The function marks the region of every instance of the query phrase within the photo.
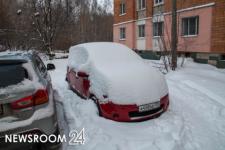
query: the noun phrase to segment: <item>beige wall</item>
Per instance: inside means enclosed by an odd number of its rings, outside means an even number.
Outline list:
[[[136,22],[129,22],[131,23],[127,23],[120,25],[114,25],[113,34],[114,34],[113,36],[114,40],[113,38],[114,42],[115,42],[127,45],[128,47],[132,49],[135,48],[136,48],[136,41],[135,43],[136,38],[135,23]],[[125,27],[126,29],[126,39],[122,40],[120,40],[120,29],[121,27]]]
[[[211,7],[204,7],[206,8],[197,9],[195,10],[182,12],[178,14],[178,49],[179,51],[198,52],[210,52],[211,50],[211,44],[212,20],[212,12],[213,8]],[[182,27],[182,18],[187,17],[191,17],[194,16],[199,16],[199,34],[196,36],[192,36],[186,37],[181,35]],[[167,45],[168,49],[170,49],[169,43],[171,35],[171,15],[166,15],[165,18],[164,25],[165,23],[165,28],[164,32],[165,38]]]

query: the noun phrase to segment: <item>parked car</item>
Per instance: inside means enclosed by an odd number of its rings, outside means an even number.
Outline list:
[[[36,52],[2,52],[0,55],[0,141],[0,147],[4,147],[4,149],[17,149],[29,145],[26,143],[4,143],[5,135],[18,134],[42,134],[49,135],[53,134],[57,135],[58,133],[57,117],[55,107],[52,84],[51,83],[51,79],[47,70],[54,69],[54,65],[49,63],[47,69],[44,64]],[[49,149],[59,146],[59,144],[51,144],[49,143],[44,145]]]
[[[133,51],[124,45],[114,43],[102,42],[97,43],[89,43],[77,45],[70,48],[66,79],[68,82],[71,89],[84,99],[93,99],[96,103],[98,107],[100,115],[104,117],[112,120],[125,122],[136,121],[140,121],[157,117],[167,110],[169,103],[169,96],[167,84],[163,75],[159,72],[145,63],[144,60]]]

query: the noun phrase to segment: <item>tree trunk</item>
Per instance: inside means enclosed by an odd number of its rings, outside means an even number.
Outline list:
[[[171,31],[172,29],[171,35],[172,41],[171,39],[172,45],[171,43],[172,48],[171,46],[172,58],[172,64],[171,64],[172,66],[171,67],[173,71],[176,69],[177,65],[177,3],[176,3],[177,1],[176,0],[172,0],[172,27]]]

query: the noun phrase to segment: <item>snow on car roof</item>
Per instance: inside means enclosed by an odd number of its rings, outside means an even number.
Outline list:
[[[74,67],[75,69],[80,70],[87,71],[88,69],[89,68],[85,68],[85,63],[93,63],[98,67],[108,67],[108,65],[113,66],[117,65],[117,63],[128,62],[140,61],[141,58],[137,55],[131,50],[127,47],[123,45],[117,43],[103,42],[97,42],[95,43],[91,43],[81,44],[70,48],[70,54],[69,61],[70,65]],[[77,49],[74,52],[73,49]],[[88,61],[92,61],[93,62],[88,62]]]
[[[30,60],[30,59],[32,52],[33,51],[6,51],[4,52],[0,52],[0,59],[3,60],[7,60],[5,59],[9,60],[13,59],[14,60],[18,59],[22,60],[22,59],[26,60]]]
[[[109,99],[115,103],[120,104],[136,104],[140,105],[158,101],[161,97],[165,96],[168,92],[167,86],[164,78],[160,73],[146,65],[141,57],[140,57],[133,51],[127,47],[121,44],[116,43],[104,42],[100,42],[98,43],[93,43],[81,44],[70,48],[69,61],[69,67],[77,72],[80,71],[86,72],[89,76],[89,79],[91,83],[90,91],[102,100],[105,100],[102,95],[107,95]]]

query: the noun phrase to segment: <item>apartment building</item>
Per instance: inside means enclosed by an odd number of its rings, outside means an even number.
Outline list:
[[[225,47],[225,0],[177,0],[177,12],[178,52],[181,53],[191,54],[198,62],[209,63],[220,67],[221,65],[225,67]],[[133,49],[146,52],[160,52],[166,50],[170,50],[172,14],[171,16],[172,4],[172,0],[114,0],[114,42],[118,42],[124,44]]]

